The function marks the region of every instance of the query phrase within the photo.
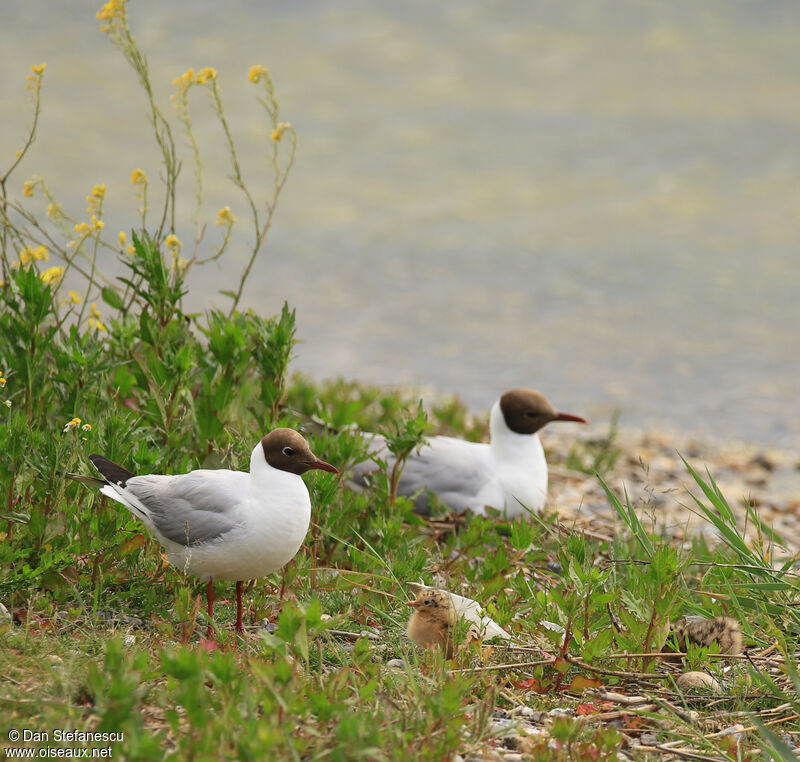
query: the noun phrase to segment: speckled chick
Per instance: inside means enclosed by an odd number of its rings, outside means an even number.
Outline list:
[[[442,647],[446,659],[452,658],[454,648],[453,631],[455,623],[455,611],[448,592],[441,590],[423,589],[415,601],[408,601],[407,605],[414,609],[407,625],[407,633],[409,637],[416,645],[427,648]]]
[[[685,651],[687,642],[706,647],[717,641],[720,653],[736,655],[743,651],[743,639],[740,623],[731,617],[719,616],[712,619],[699,619],[683,620],[675,625],[674,632],[678,646],[681,651]]]

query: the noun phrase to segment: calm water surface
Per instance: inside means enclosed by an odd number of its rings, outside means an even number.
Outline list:
[[[299,131],[299,153],[268,244],[246,291],[246,305],[270,315],[286,300],[298,309],[301,343],[294,366],[319,378],[340,375],[383,384],[415,384],[458,394],[476,410],[486,409],[500,392],[517,384],[541,388],[558,407],[603,421],[619,406],[623,425],[651,426],[800,447],[800,346],[800,8],[794,0],[761,3],[730,0],[519,2],[233,2],[131,0],[128,13],[166,110],[173,79],[190,66],[218,68],[226,106],[252,186],[263,195],[269,181],[264,155],[268,134],[245,75],[253,62],[271,67],[284,115]],[[108,185],[108,225],[127,230],[135,223],[130,171],[141,166],[154,178],[159,168],[132,72],[96,27],[98,1],[7,0],[0,51],[0,147],[11,157],[26,126],[24,80],[29,63],[48,61],[40,139],[18,180],[42,173],[68,208],[82,213],[84,195],[99,181]],[[216,239],[215,210],[227,203],[243,221],[246,208],[229,179],[218,130],[201,97],[193,109],[205,159],[209,247]],[[216,291],[236,285],[248,238],[239,236],[227,265],[193,273],[191,309],[226,304]],[[186,163],[181,239],[191,240],[191,170]]]

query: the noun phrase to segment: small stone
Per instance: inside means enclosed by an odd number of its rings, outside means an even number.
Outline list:
[[[640,738],[640,744],[647,746],[656,746],[658,743],[658,739],[656,735],[652,733],[644,733]]]
[[[773,460],[765,453],[761,452],[754,456],[751,463],[760,467],[769,472],[773,471],[775,468],[775,464]]]
[[[717,693],[721,692],[721,687],[717,680],[710,675],[704,672],[694,671],[690,671],[681,674],[677,679],[677,686],[684,691],[692,689],[707,689]]]
[[[123,636],[123,644],[127,647],[131,647],[136,644],[136,639],[135,635],[131,634],[127,634]]]
[[[398,658],[394,658],[386,661],[386,666],[393,669],[404,669],[405,664],[403,660]]]
[[[741,724],[737,723],[724,729],[718,733],[719,736],[731,736],[738,742],[742,741],[745,736],[745,727]]]
[[[329,621],[332,617],[328,614],[324,613],[320,615],[320,621]]]
[[[575,716],[575,710],[571,708],[555,708],[546,713],[551,717],[562,716]]]
[[[504,762],[524,762],[524,759],[522,755],[517,753],[512,753],[508,754],[504,754],[503,757]]]
[[[0,602],[0,625],[6,624],[11,625],[13,622],[12,616],[6,607]]]
[[[63,663],[63,659],[56,654],[49,654],[46,658],[49,663],[53,665],[59,665]]]

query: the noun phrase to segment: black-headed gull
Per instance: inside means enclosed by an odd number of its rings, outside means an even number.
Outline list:
[[[398,494],[415,498],[416,510],[427,512],[427,491],[434,492],[443,503],[460,513],[469,510],[484,515],[486,505],[501,511],[510,518],[531,511],[541,511],[546,498],[548,477],[546,460],[537,432],[548,423],[556,421],[588,422],[581,417],[556,411],[542,394],[534,390],[520,388],[507,391],[492,406],[490,416],[490,444],[476,443],[445,436],[430,437],[427,444],[409,455],[399,483]],[[370,455],[387,463],[391,470],[394,460],[382,436],[373,434],[369,444]],[[353,477],[358,484],[365,484],[365,475],[377,468],[375,462],[369,460],[356,465]]]
[[[197,470],[181,475],[136,475],[102,456],[95,454],[88,456],[104,480],[78,476],[79,481],[101,487],[100,492],[121,503],[143,522],[164,547],[171,564],[207,582],[208,615],[213,618],[214,580],[235,580],[237,599],[236,631],[242,632],[242,581],[265,576],[280,569],[294,557],[302,545],[310,523],[311,507],[309,493],[300,475],[313,468],[338,473],[335,467],[317,458],[304,438],[294,430],[279,427],[264,437],[251,452],[250,472],[226,470]]]

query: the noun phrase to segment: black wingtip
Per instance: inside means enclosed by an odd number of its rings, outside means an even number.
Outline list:
[[[123,487],[125,487],[128,480],[136,475],[123,467],[98,454],[90,454],[89,458],[94,466],[107,482]]]

